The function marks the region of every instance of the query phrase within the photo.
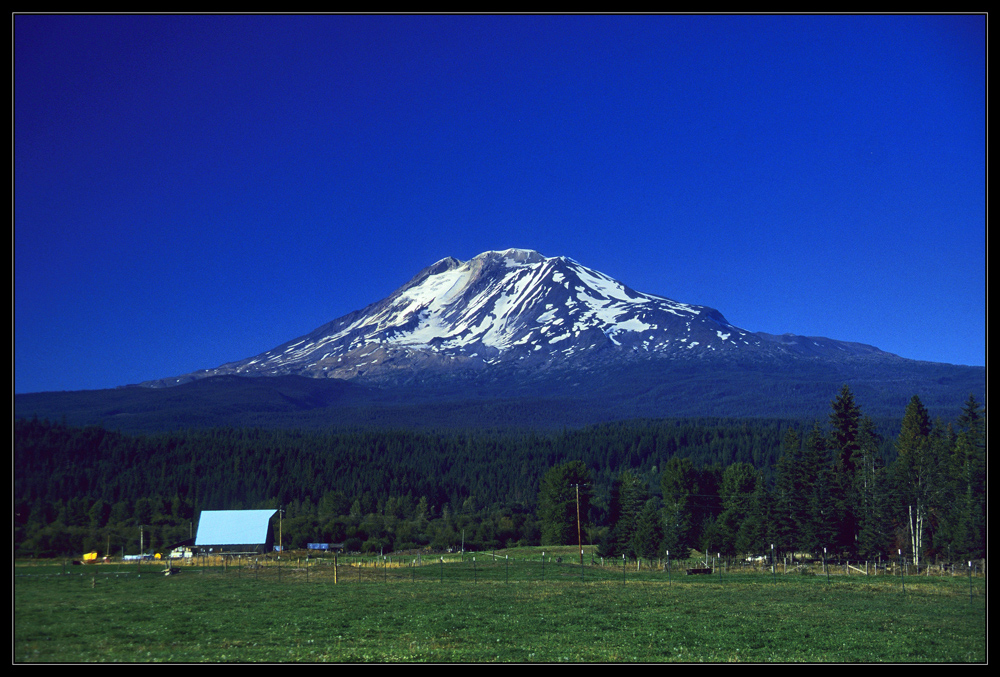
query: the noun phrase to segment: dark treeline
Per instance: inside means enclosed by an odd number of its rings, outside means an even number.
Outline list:
[[[784,551],[828,548],[841,554],[867,556],[903,549],[915,558],[981,556],[985,553],[985,417],[981,406],[971,397],[955,422],[931,422],[918,398],[912,400],[901,421],[876,424],[864,416],[846,386],[833,401],[829,421],[706,419],[633,420],[559,432],[425,432],[409,430],[319,433],[229,428],[131,436],[97,427],[76,428],[35,418],[14,420],[15,555],[22,556],[70,555],[92,550],[114,554],[138,552],[141,529],[145,548],[160,551],[193,535],[201,509],[283,508],[282,536],[285,547],[300,548],[311,542],[344,542],[349,550],[376,552],[421,548],[493,548],[517,545],[576,543],[576,504],[579,495],[584,543],[597,544],[604,555],[652,557],[698,549],[735,554],[762,552],[774,542]]]

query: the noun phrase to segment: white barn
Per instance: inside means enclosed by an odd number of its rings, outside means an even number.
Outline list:
[[[273,549],[274,541],[270,520],[278,512],[274,508],[263,510],[234,510],[202,511],[195,540],[195,547],[203,552],[255,554],[269,552]]]

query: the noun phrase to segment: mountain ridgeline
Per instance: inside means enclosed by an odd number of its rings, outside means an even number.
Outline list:
[[[689,416],[817,418],[823,416],[830,395],[846,383],[868,403],[872,416],[895,418],[915,393],[935,415],[952,416],[955,404],[972,394],[985,400],[985,369],[908,360],[864,344],[790,334],[755,333],[733,326],[720,311],[641,292],[566,257],[546,257],[533,250],[487,251],[465,262],[448,257],[424,269],[390,296],[256,356],[199,371],[112,390],[16,395],[15,416],[37,415],[76,424],[98,423],[125,430],[156,430],[219,425],[316,428],[344,426],[489,427],[563,427],[640,417]]]
[[[492,367],[515,366],[524,373],[552,368],[587,369],[651,357],[676,361],[771,359],[791,356],[836,359],[871,356],[887,359],[895,357],[870,346],[821,338],[748,332],[730,324],[719,311],[640,292],[565,257],[545,257],[532,250],[510,249],[502,252],[485,252],[464,263],[449,257],[427,267],[389,297],[257,356],[181,376],[149,382],[147,386],[167,386],[215,375],[273,376],[284,375],[348,379],[366,383],[399,383],[441,372],[481,372]]]

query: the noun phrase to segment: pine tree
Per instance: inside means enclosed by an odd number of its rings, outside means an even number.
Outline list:
[[[942,439],[937,439],[946,495],[939,511],[939,519],[931,520],[936,529],[934,535],[934,547],[937,552],[951,558],[958,557],[964,559],[980,557],[985,554],[985,485],[986,481],[985,458],[985,423],[979,403],[970,395],[956,423],[958,433],[950,427]],[[932,431],[932,441],[937,438]]]
[[[962,429],[958,436],[953,463],[955,468],[957,502],[963,504],[966,523],[963,531],[962,554],[974,557],[984,557],[986,548],[986,424],[985,413],[973,395],[970,395],[958,420],[958,424]]]
[[[612,485],[609,520],[611,525],[600,548],[602,556],[615,556],[623,554],[629,557],[637,557],[635,536],[639,514],[648,499],[648,492],[640,479],[629,470],[623,470]]]
[[[831,431],[830,436],[830,447],[836,455],[836,463],[838,474],[842,473],[853,476],[857,456],[861,450],[860,439],[860,434],[862,414],[848,386],[844,385],[831,404],[833,410],[830,414]]]
[[[863,557],[871,557],[887,552],[890,544],[890,535],[888,527],[889,517],[886,500],[887,488],[886,469],[879,454],[881,440],[869,418],[865,417],[862,421],[859,432],[860,445],[854,478],[854,496],[856,497],[857,535],[856,552]]]
[[[948,505],[950,555],[965,558],[976,558],[985,556],[985,538],[986,512],[985,508],[986,484],[985,459],[981,449],[972,441],[975,436],[968,431],[962,431],[957,435],[950,454],[949,477],[950,490]]]
[[[898,495],[900,499],[899,509],[906,531],[913,563],[919,567],[926,542],[929,528],[928,517],[937,494],[940,490],[940,470],[937,455],[938,446],[931,439],[932,427],[928,413],[918,396],[914,395],[906,408],[896,444],[898,455],[894,468]]]
[[[722,482],[722,512],[717,521],[717,535],[720,540],[718,549],[728,555],[745,554],[762,548],[766,529],[766,500],[763,494],[763,479],[759,471],[748,463],[734,463],[726,468]]]
[[[837,396],[831,404],[829,447],[834,458],[835,470],[831,487],[835,505],[835,542],[831,544],[846,552],[853,553],[856,549],[858,530],[858,516],[856,511],[858,500],[855,490],[855,477],[856,467],[861,451],[861,428],[862,414],[848,386],[844,385]]]
[[[813,553],[817,552],[833,543],[836,532],[836,514],[833,487],[833,476],[827,440],[816,423],[806,440],[803,467],[803,476],[805,484],[806,505],[804,519],[799,531],[799,547]]]
[[[664,525],[658,499],[651,498],[646,501],[636,519],[636,527],[632,539],[631,549],[634,555],[649,560],[655,559],[662,555],[664,543]]]
[[[553,467],[543,476],[539,496],[539,518],[541,522],[542,544],[561,545],[576,544],[578,540],[577,523],[577,496],[579,496],[579,514],[581,523],[586,523],[590,504],[592,480],[589,469],[582,461],[572,461]]]
[[[709,466],[704,466],[698,469],[697,490],[693,498],[693,511],[692,520],[695,526],[692,537],[702,550],[706,553],[719,549],[720,541],[717,526],[717,518],[722,513],[721,496],[721,488],[724,469],[721,465],[716,464]]]
[[[671,457],[667,462],[661,476],[661,491],[663,499],[664,548],[679,556],[685,556],[695,541],[691,538],[694,526],[693,520],[694,512],[693,506],[694,494],[698,492],[697,475],[690,458]]]
[[[963,410],[957,422],[959,427],[968,433],[969,439],[972,444],[985,448],[985,434],[986,422],[984,413],[981,406],[977,401],[974,395],[970,394],[963,408]]]
[[[964,537],[962,544],[964,551],[957,553],[967,557],[986,557],[986,422],[985,413],[973,395],[970,395],[957,422],[963,430],[959,433],[955,451],[956,483],[962,498],[957,500],[963,505],[967,521],[963,530]]]
[[[800,532],[807,522],[808,488],[812,481],[805,477],[804,456],[800,435],[790,427],[786,432],[776,470],[774,506],[775,514],[775,536],[782,548],[800,547]]]

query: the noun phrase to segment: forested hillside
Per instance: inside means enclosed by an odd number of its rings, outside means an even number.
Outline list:
[[[983,408],[971,397],[953,422],[931,421],[917,396],[896,421],[875,423],[865,416],[846,385],[833,400],[827,421],[704,419],[635,420],[559,432],[347,431],[324,433],[226,428],[137,436],[94,427],[77,428],[34,418],[14,421],[15,552],[20,556],[76,555],[90,550],[137,553],[141,527],[146,548],[159,551],[195,532],[199,512],[206,509],[282,508],[284,546],[303,547],[309,542],[345,542],[349,550],[374,551],[459,547],[482,549],[518,544],[574,543],[578,490],[585,542],[599,545],[603,554],[652,557],[693,547],[732,554],[760,552],[774,542],[787,551],[824,548],[858,557],[904,549],[914,558],[981,556],[985,551],[985,420]]]

